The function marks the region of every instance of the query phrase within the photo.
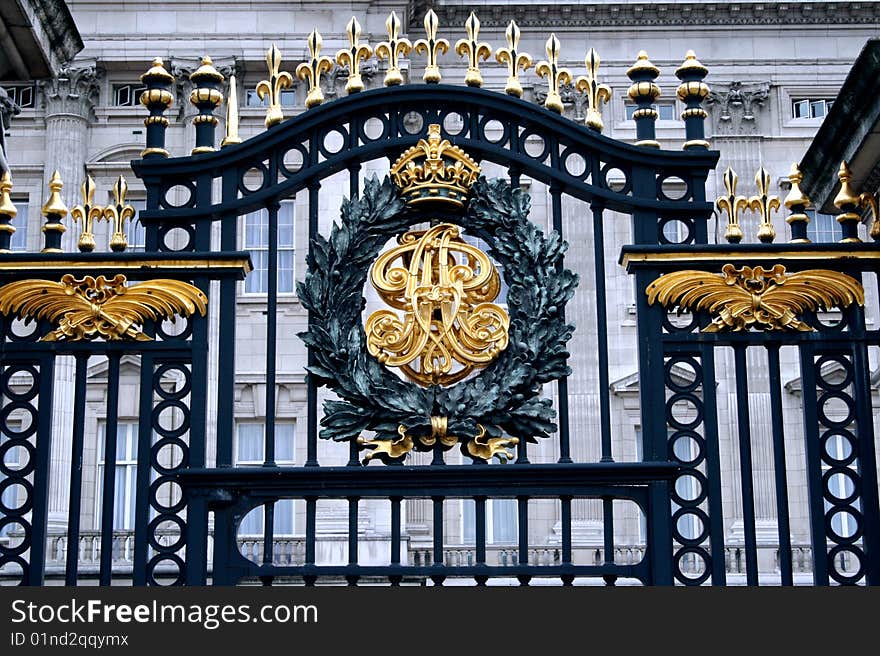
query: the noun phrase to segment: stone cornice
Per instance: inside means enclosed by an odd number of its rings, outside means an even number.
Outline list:
[[[483,27],[503,28],[513,18],[520,27],[545,27],[558,29],[562,26],[579,27],[665,26],[696,25],[700,26],[765,25],[848,25],[853,24],[880,25],[880,2],[792,2],[743,2],[735,3],[667,2],[535,4],[525,2],[478,7],[478,15]],[[442,1],[413,0],[409,3],[408,14],[411,27],[419,27],[428,8],[433,8],[443,25],[462,25],[474,7],[466,3],[448,4]]]

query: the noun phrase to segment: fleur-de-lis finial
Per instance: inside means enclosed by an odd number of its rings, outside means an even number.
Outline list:
[[[280,99],[282,91],[293,86],[293,78],[288,72],[279,70],[281,63],[281,52],[273,42],[266,55],[266,60],[269,72],[268,79],[260,81],[256,87],[256,92],[261,100],[268,96],[269,102],[265,124],[268,129],[284,120]]]
[[[492,55],[492,49],[488,43],[478,41],[480,22],[474,12],[471,12],[469,17],[465,23],[467,38],[459,40],[456,44],[456,53],[460,56],[468,56],[468,67],[464,82],[469,86],[481,87],[483,82],[479,67],[479,59],[487,60]]]
[[[519,70],[525,71],[533,65],[532,57],[526,53],[517,51],[521,33],[514,20],[510,20],[505,33],[508,47],[496,49],[496,59],[499,63],[508,67],[508,76],[505,89],[506,94],[522,98],[523,89],[519,79]]]
[[[730,243],[739,243],[743,237],[743,232],[740,225],[740,213],[748,207],[748,198],[736,195],[738,176],[729,165],[723,175],[723,181],[727,194],[716,198],[716,206],[719,212],[728,214],[728,222],[724,238]]]
[[[229,82],[229,88],[226,105],[226,133],[224,138],[221,143],[221,147],[237,144],[242,141],[239,135],[239,112],[237,96],[237,85],[235,75],[230,75]]]
[[[761,222],[758,233],[758,239],[763,243],[772,243],[775,238],[775,230],[772,224],[771,215],[773,211],[778,211],[781,205],[778,197],[770,194],[771,176],[762,165],[757,172],[755,178],[758,194],[749,198],[749,209],[758,212]]]
[[[424,19],[424,25],[426,33],[426,38],[417,40],[413,45],[413,51],[417,54],[426,53],[427,61],[423,78],[426,83],[433,84],[440,83],[441,75],[438,63],[438,55],[447,53],[449,49],[449,42],[442,38],[438,39],[437,34],[439,23],[437,14],[430,8]]]
[[[82,229],[77,245],[81,252],[90,252],[94,250],[96,245],[93,230],[93,225],[96,220],[100,220],[103,214],[103,207],[94,204],[94,196],[96,188],[94,181],[88,174],[81,187],[82,204],[75,206],[70,213],[75,222],[81,223]]]
[[[321,104],[325,100],[320,84],[321,75],[332,71],[333,61],[330,57],[319,55],[324,41],[317,29],[313,29],[307,40],[310,55],[309,60],[298,65],[295,72],[298,79],[309,82],[309,90],[305,102],[306,108],[310,108]]]
[[[336,63],[340,66],[347,66],[349,71],[345,89],[347,94],[351,94],[363,91],[364,85],[360,69],[360,61],[367,61],[373,54],[372,48],[367,44],[360,44],[361,26],[356,17],[352,17],[346,28],[349,44],[349,48],[339,50],[336,54]]]
[[[378,59],[388,59],[388,68],[384,80],[384,86],[395,86],[403,83],[403,77],[399,65],[399,58],[408,54],[413,49],[409,39],[399,37],[401,22],[393,10],[385,22],[389,40],[381,42],[375,47],[375,53]]]
[[[136,213],[134,207],[126,203],[126,198],[128,187],[124,177],[120,175],[112,187],[113,202],[104,208],[103,217],[106,221],[111,222],[113,231],[109,243],[110,249],[115,252],[124,251],[128,245],[125,230],[125,223],[134,219]]]
[[[544,104],[546,108],[561,114],[564,108],[559,91],[560,85],[571,83],[572,77],[568,69],[559,67],[558,62],[560,51],[560,43],[554,32],[551,34],[546,43],[545,48],[547,59],[538,63],[535,70],[540,77],[548,79],[548,92]]]
[[[607,103],[611,98],[611,90],[609,86],[598,82],[598,70],[601,61],[595,49],[591,48],[585,58],[587,75],[578,77],[576,81],[576,88],[580,91],[586,93],[588,106],[585,123],[589,127],[601,133],[604,126],[601,113],[601,103]]]

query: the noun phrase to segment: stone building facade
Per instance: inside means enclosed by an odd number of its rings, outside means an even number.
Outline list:
[[[440,18],[440,36],[460,38],[473,3],[377,0],[322,2],[216,0],[209,5],[185,0],[119,3],[114,0],[68,0],[86,48],[55,77],[46,81],[2,83],[22,109],[11,130],[9,158],[15,185],[12,198],[19,210],[13,248],[37,251],[41,244],[40,211],[49,177],[58,169],[64,182],[63,199],[70,208],[79,202],[78,189],[88,174],[105,194],[119,174],[127,177],[132,204],[143,208],[143,187],[130,171],[129,161],[139,156],[145,142],[139,76],[160,55],[177,81],[167,141],[172,156],[188,155],[196,142],[188,76],[208,54],[228,82],[233,73],[238,85],[242,139],[262,132],[265,110],[253,89],[266,76],[265,51],[275,42],[284,55],[283,69],[292,71],[307,55],[306,36],[315,26],[323,36],[326,55],[346,46],[345,25],[354,14],[363,26],[362,38],[373,44],[385,38],[385,19],[392,9],[401,17],[411,41],[422,36],[421,18],[431,6]],[[586,51],[594,47],[601,57],[600,77],[613,91],[603,111],[604,135],[632,143],[636,138],[625,72],[642,49],[660,69],[657,136],[663,148],[680,149],[685,139],[673,72],[690,48],[710,70],[707,134],[722,158],[706,189],[709,198],[725,193],[721,177],[728,165],[740,175],[740,194],[755,194],[754,174],[762,165],[772,175],[772,192],[785,197],[789,168],[803,156],[862,46],[880,27],[880,2],[742,2],[737,4],[676,2],[519,3],[502,1],[480,4],[481,39],[500,47],[508,21],[513,17],[522,29],[521,49],[541,59],[548,35],[554,31],[562,43],[562,64],[581,75]],[[305,328],[306,314],[295,297],[295,282],[303,277],[307,252],[306,197],[285,201],[280,211],[279,364],[276,390],[265,389],[265,219],[258,214],[242,217],[241,249],[250,250],[257,268],[241,286],[237,309],[235,378],[236,456],[240,465],[260,465],[266,394],[277,395],[277,463],[302,464],[305,458],[305,348],[294,335]],[[614,459],[641,459],[633,282],[616,261],[631,232],[628,217],[607,213],[605,235]],[[600,453],[595,309],[574,297],[569,318],[578,327],[570,346],[573,373],[569,380],[573,459],[597,461]],[[760,354],[749,355],[756,506],[763,581],[774,581],[776,538],[768,384]],[[743,570],[740,549],[743,537],[734,388],[723,372],[732,370],[733,352],[717,356],[718,391],[726,540],[731,581]],[[100,499],[102,414],[105,410],[106,363],[91,362],[79,549],[85,572],[96,555]],[[135,468],[137,357],[124,359],[120,435],[117,455],[116,561],[123,573],[129,558]],[[806,554],[809,534],[796,354],[782,350],[793,543]],[[55,392],[60,410],[53,441],[50,562],[63,563],[69,480],[72,363],[62,364]],[[588,288],[594,276],[592,230],[580,206],[565,206],[564,231],[571,246],[567,261]],[[489,504],[487,534],[493,563],[516,562],[516,509],[513,500]],[[601,502],[576,501],[573,510],[576,562],[588,563],[599,557],[603,527]],[[558,558],[559,502],[535,502],[530,511],[530,541],[535,562]],[[319,562],[345,562],[347,508],[328,504],[318,508]],[[387,559],[389,519],[386,505],[363,503],[361,561]],[[430,505],[415,500],[406,506],[406,560],[426,559],[432,544]],[[447,514],[446,539],[449,560],[466,563],[472,555],[472,510],[463,500]],[[622,562],[640,557],[645,527],[636,508],[622,503],[614,530]],[[276,552],[296,557],[304,527],[303,508],[292,502],[276,507]],[[260,558],[262,521],[258,511],[244,520],[239,535],[245,556]],[[547,228],[549,192],[543,183],[521,180],[532,197],[532,219]],[[837,241],[835,217],[818,213],[808,227],[813,241]],[[322,186],[322,208],[338,208],[349,186],[341,176]],[[567,117],[582,122],[586,113],[584,96],[568,86],[561,91]],[[281,98],[287,117],[305,111],[306,84],[298,83]],[[443,77],[461,83],[466,65],[452,52],[439,59]],[[483,66],[484,87],[503,89],[507,72],[492,60]],[[321,444],[320,464],[346,464],[348,448],[335,444]],[[524,98],[540,103],[546,83],[530,71],[523,76]],[[421,83],[422,58],[411,55],[402,65],[409,83]],[[327,102],[344,94],[344,76],[328,75],[324,84]],[[382,85],[383,65],[371,59],[364,76],[367,87]],[[553,443],[530,450],[532,462],[556,461]],[[745,241],[757,241],[757,219],[745,214]],[[710,225],[710,241],[723,241],[724,220],[718,216]],[[143,229],[129,227],[130,249],[143,248]],[[780,214],[773,220],[779,241],[788,240],[788,228]],[[229,363],[210,362],[213,377],[230,374]],[[333,209],[322,209],[320,224],[325,231],[336,217]],[[363,175],[387,173],[385,160],[364,168]],[[107,223],[95,229],[99,249],[108,242]],[[877,297],[870,291],[867,312],[873,322],[877,317]],[[75,250],[75,230],[65,233],[65,249]],[[681,238],[673,221],[667,236],[672,242]],[[488,178],[506,175],[501,169],[485,167]],[[209,419],[217,413],[209,397]]]

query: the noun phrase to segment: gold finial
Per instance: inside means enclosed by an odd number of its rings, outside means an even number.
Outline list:
[[[174,77],[168,72],[161,57],[157,57],[153,60],[151,68],[145,73],[140,76],[141,81],[146,83],[151,79],[164,81],[170,83],[174,81]]]
[[[518,48],[521,32],[515,21],[511,20],[508,25],[505,34],[507,42],[507,47],[496,50],[496,59],[499,63],[508,67],[508,76],[505,89],[506,94],[522,98],[523,89],[519,80],[519,70],[526,71],[534,64],[530,54],[518,52]]]
[[[440,83],[441,75],[438,63],[438,55],[447,53],[449,49],[449,42],[444,38],[437,39],[438,23],[438,17],[433,10],[429,9],[424,19],[424,25],[426,33],[426,38],[417,40],[413,46],[413,51],[417,54],[425,52],[427,59],[423,80],[427,83],[431,84]]]
[[[361,61],[367,61],[372,55],[373,51],[369,44],[360,44],[361,26],[356,17],[352,17],[346,28],[349,44],[349,48],[339,50],[336,54],[336,63],[340,66],[347,66],[349,71],[345,89],[347,94],[352,94],[365,90],[360,68]]]
[[[469,86],[481,87],[483,82],[479,67],[479,59],[487,60],[492,55],[492,49],[487,42],[478,42],[480,23],[473,10],[465,23],[467,38],[459,40],[456,44],[456,53],[460,56],[468,56],[468,67],[464,82]]]
[[[409,39],[398,37],[401,25],[396,13],[392,11],[385,23],[389,40],[381,42],[375,47],[376,58],[388,60],[388,68],[384,80],[384,86],[395,86],[403,83],[403,77],[399,65],[399,58],[408,54],[413,49]]]
[[[660,73],[659,69],[649,60],[647,52],[644,50],[640,50],[637,56],[637,61],[626,71],[626,75],[631,78],[634,74],[643,73],[647,73],[654,77],[658,76]],[[632,94],[629,95],[632,99]]]
[[[268,96],[269,102],[265,124],[267,128],[271,127],[281,122],[284,118],[281,108],[280,98],[282,90],[287,89],[293,86],[293,77],[286,71],[280,71],[281,59],[281,52],[273,42],[266,55],[266,60],[269,72],[269,79],[260,81],[256,87],[256,92],[262,101]]]
[[[697,59],[694,50],[688,50],[685,57],[685,61],[676,69],[675,73],[677,77],[681,77],[678,73],[692,72],[697,73],[701,73],[704,75],[708,73],[708,68]]]
[[[243,142],[239,135],[239,110],[237,96],[237,87],[235,75],[231,75],[229,79],[229,90],[226,105],[226,134],[221,143],[221,147],[238,144]]]
[[[560,85],[571,83],[572,77],[568,69],[559,67],[558,62],[560,51],[560,43],[555,34],[552,32],[546,43],[545,48],[547,59],[538,63],[535,70],[539,77],[546,77],[548,81],[548,91],[544,106],[548,109],[561,114],[564,108],[559,91]]]
[[[611,98],[611,90],[609,86],[598,82],[598,70],[601,61],[595,49],[591,48],[584,59],[588,75],[578,77],[575,84],[578,91],[587,93],[587,101],[588,107],[585,122],[587,126],[601,133],[604,126],[601,113],[601,103],[607,103]]]
[[[48,184],[50,195],[48,199],[41,209],[43,216],[48,216],[52,214],[58,215],[62,218],[67,215],[68,210],[61,197],[61,191],[63,187],[63,182],[59,173],[56,169],[53,173]]]
[[[109,244],[112,251],[117,252],[124,251],[128,245],[125,230],[126,222],[134,219],[136,214],[132,205],[126,203],[126,198],[128,187],[124,177],[120,175],[112,189],[114,199],[112,204],[105,207],[103,217],[107,221],[113,223],[113,231]]]
[[[196,83],[207,80],[214,81],[218,83],[223,82],[225,78],[213,65],[211,57],[206,55],[202,57],[200,66],[190,75],[190,80]]]
[[[786,222],[791,226],[792,237],[790,241],[794,243],[809,243],[811,239],[807,238],[807,226],[810,220],[809,216],[804,211],[812,202],[802,190],[800,186],[803,176],[797,164],[793,162],[788,178],[791,184],[790,190],[784,200],[784,204],[792,213],[786,218]]]
[[[88,174],[81,187],[82,204],[75,206],[70,213],[74,221],[82,224],[82,231],[77,244],[80,252],[92,252],[96,245],[93,230],[94,221],[101,219],[104,209],[99,205],[94,205],[94,196],[96,188],[94,181]]]
[[[9,252],[10,240],[16,229],[11,223],[17,214],[17,210],[11,200],[10,195],[13,187],[10,173],[7,169],[0,177],[0,252]]]
[[[870,210],[872,217],[872,226],[870,230],[870,236],[875,242],[880,240],[880,194],[876,193],[864,192],[860,196],[860,205]]]
[[[772,243],[775,238],[775,230],[772,224],[772,212],[780,210],[780,201],[777,195],[770,195],[771,177],[763,166],[756,172],[755,179],[758,195],[749,198],[749,209],[758,212],[761,223],[758,232],[758,239],[763,243]]]
[[[404,152],[391,167],[391,178],[401,190],[409,205],[422,204],[443,204],[461,208],[467,199],[471,185],[475,182],[480,172],[478,164],[460,148],[441,138],[440,124],[429,124],[428,139],[421,139],[417,145]]]
[[[856,210],[860,205],[860,197],[851,186],[851,172],[848,164],[844,159],[841,163],[838,175],[840,183],[840,190],[833,200],[834,204],[842,213],[837,216],[837,221],[841,224],[843,231],[843,237],[841,241],[845,243],[855,243],[861,241],[857,234],[860,217]]]
[[[310,56],[309,61],[299,64],[295,71],[298,78],[309,83],[309,91],[305,103],[307,109],[321,104],[325,100],[320,84],[321,74],[331,72],[333,65],[333,60],[329,57],[320,55],[323,41],[321,36],[317,29],[313,29],[307,40]]]
[[[723,176],[723,181],[727,194],[716,199],[716,206],[719,212],[728,214],[728,224],[725,233],[725,239],[730,243],[739,243],[744,236],[740,224],[740,212],[748,207],[748,199],[743,196],[736,196],[738,177],[732,168],[728,166]]]
[[[793,163],[788,178],[791,184],[789,192],[784,200],[784,204],[789,210],[797,206],[808,207],[811,203],[809,197],[804,194],[800,186],[803,180],[803,175],[796,163]]]

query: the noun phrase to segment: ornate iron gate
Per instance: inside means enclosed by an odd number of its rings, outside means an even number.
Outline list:
[[[145,253],[58,253],[65,207],[47,204],[46,247],[42,254],[4,254],[0,266],[3,282],[32,281],[31,287],[0,288],[2,373],[4,450],[21,447],[28,458],[18,470],[4,466],[4,486],[19,484],[27,491],[25,504],[2,508],[4,524],[16,524],[20,540],[0,547],[0,563],[19,563],[24,584],[41,584],[44,577],[53,379],[58,360],[72,356],[75,362],[68,544],[77,543],[87,368],[93,359],[108,359],[105,453],[116,452],[120,361],[124,354],[137,354],[140,362],[138,468],[132,577],[134,584],[234,584],[245,579],[303,581],[307,586],[325,580],[406,582],[468,577],[483,585],[494,577],[553,578],[565,584],[596,577],[611,585],[623,576],[648,584],[725,584],[715,372],[716,351],[731,347],[735,368],[747,583],[758,583],[750,460],[747,356],[756,349],[766,354],[772,400],[782,583],[793,582],[779,372],[780,348],[797,347],[801,364],[815,583],[877,583],[880,542],[868,348],[880,340],[863,322],[861,274],[874,268],[877,246],[852,242],[857,218],[841,218],[846,244],[799,244],[795,220],[792,244],[710,244],[705,180],[718,159],[703,137],[706,70],[691,53],[678,71],[688,141],[681,153],[656,149],[654,130],[657,71],[644,55],[630,70],[639,144],[629,145],[602,136],[597,56],[587,56],[588,76],[577,82],[590,100],[586,126],[558,116],[558,85],[571,77],[557,66],[559,43],[552,36],[539,71],[550,80],[544,109],[517,98],[519,55],[514,37],[498,60],[511,62],[507,95],[480,88],[477,32],[471,25],[469,87],[439,84],[434,37],[428,24],[426,85],[397,85],[397,56],[406,51],[390,18],[388,42],[376,49],[390,60],[385,88],[359,91],[357,29],[350,27],[349,95],[323,105],[319,78],[332,64],[320,54],[320,34],[310,35],[311,58],[296,73],[309,83],[308,111],[283,123],[276,97],[287,83],[276,48],[269,51],[270,78],[259,89],[271,99],[266,132],[243,142],[237,137],[236,98],[229,98],[226,139],[216,151],[214,132],[222,78],[207,61],[193,75],[197,143],[191,157],[168,158],[165,145],[171,78],[158,60],[146,75],[147,149],[132,166],[147,188]],[[526,435],[520,435],[514,462],[503,466],[449,464],[438,442],[423,464],[363,466],[359,458],[377,444],[351,439],[347,466],[322,466],[319,460],[319,363],[315,346],[308,349],[306,459],[300,467],[275,463],[276,397],[266,394],[264,467],[234,466],[234,375],[221,375],[209,391],[209,361],[234,371],[239,281],[250,271],[249,254],[241,251],[240,216],[265,209],[268,233],[264,376],[267,390],[276,388],[278,360],[285,357],[277,330],[279,206],[301,192],[306,198],[310,269],[321,269],[313,251],[326,201],[321,188],[332,176],[347,174],[349,198],[362,197],[362,170],[391,161],[429,136],[429,126],[478,162],[497,164],[514,190],[525,176],[548,186],[550,227],[563,237],[563,204],[573,203],[592,226],[595,286],[578,288],[596,310],[599,393],[598,435],[571,435],[566,376],[556,382],[558,462],[530,463]],[[622,263],[635,277],[638,320],[642,461],[613,461],[604,231],[607,222],[624,220],[630,216],[633,242],[623,250]],[[331,500],[347,503],[347,564],[321,564],[316,557],[318,504]],[[487,562],[487,502],[516,498],[519,543],[504,566]],[[600,500],[605,523],[600,558],[590,563],[574,562],[571,505],[581,499]],[[451,563],[444,553],[444,502],[453,499],[474,500],[474,560]],[[359,564],[359,507],[377,501],[388,506],[390,520],[388,564]],[[529,551],[529,503],[536,498],[558,502],[561,538],[552,562],[535,562]],[[626,563],[615,561],[614,503],[629,499],[646,515],[645,556]],[[416,563],[402,557],[402,504],[427,499],[433,516],[433,551]],[[274,505],[284,499],[301,500],[305,509],[304,552],[280,559],[273,535]],[[99,578],[110,584],[113,531],[113,477],[106,466]],[[256,560],[242,555],[236,533],[244,515],[263,506],[264,534]],[[571,441],[599,440],[599,462],[572,462]],[[829,479],[839,473],[852,484],[843,498],[830,494]],[[66,583],[78,580],[77,549],[67,549]],[[838,326],[825,324],[815,310],[836,307],[843,312]],[[15,410],[32,416],[22,433],[5,424]],[[831,398],[845,404],[844,418],[831,417],[822,408]],[[683,183],[684,195],[673,200],[664,189],[669,179]],[[684,497],[677,486],[683,476],[696,481],[696,494]],[[841,536],[832,518],[845,512],[853,528]],[[844,552],[858,564],[843,574],[834,565]],[[113,306],[113,298],[132,298],[141,292],[138,308]],[[682,225],[681,243],[670,243],[666,226]],[[679,530],[684,516],[702,526],[695,534]],[[52,312],[45,308],[45,289],[62,299]],[[827,363],[835,363],[844,375],[832,380],[824,373]],[[177,314],[185,320],[172,329],[160,320]],[[97,214],[124,213],[124,189],[116,207]],[[687,439],[696,447],[685,457],[676,446]],[[208,418],[209,395],[216,394],[216,415]],[[841,205],[849,214],[860,200],[854,196]],[[685,322],[669,313],[676,308],[690,312]],[[15,315],[41,317],[30,325],[14,319]],[[91,216],[88,193],[78,215]],[[84,299],[75,317],[69,297]],[[693,374],[687,381],[673,374],[683,367]],[[731,189],[733,219],[740,204]],[[846,449],[831,452],[831,439]],[[696,571],[683,563],[700,559]]]

